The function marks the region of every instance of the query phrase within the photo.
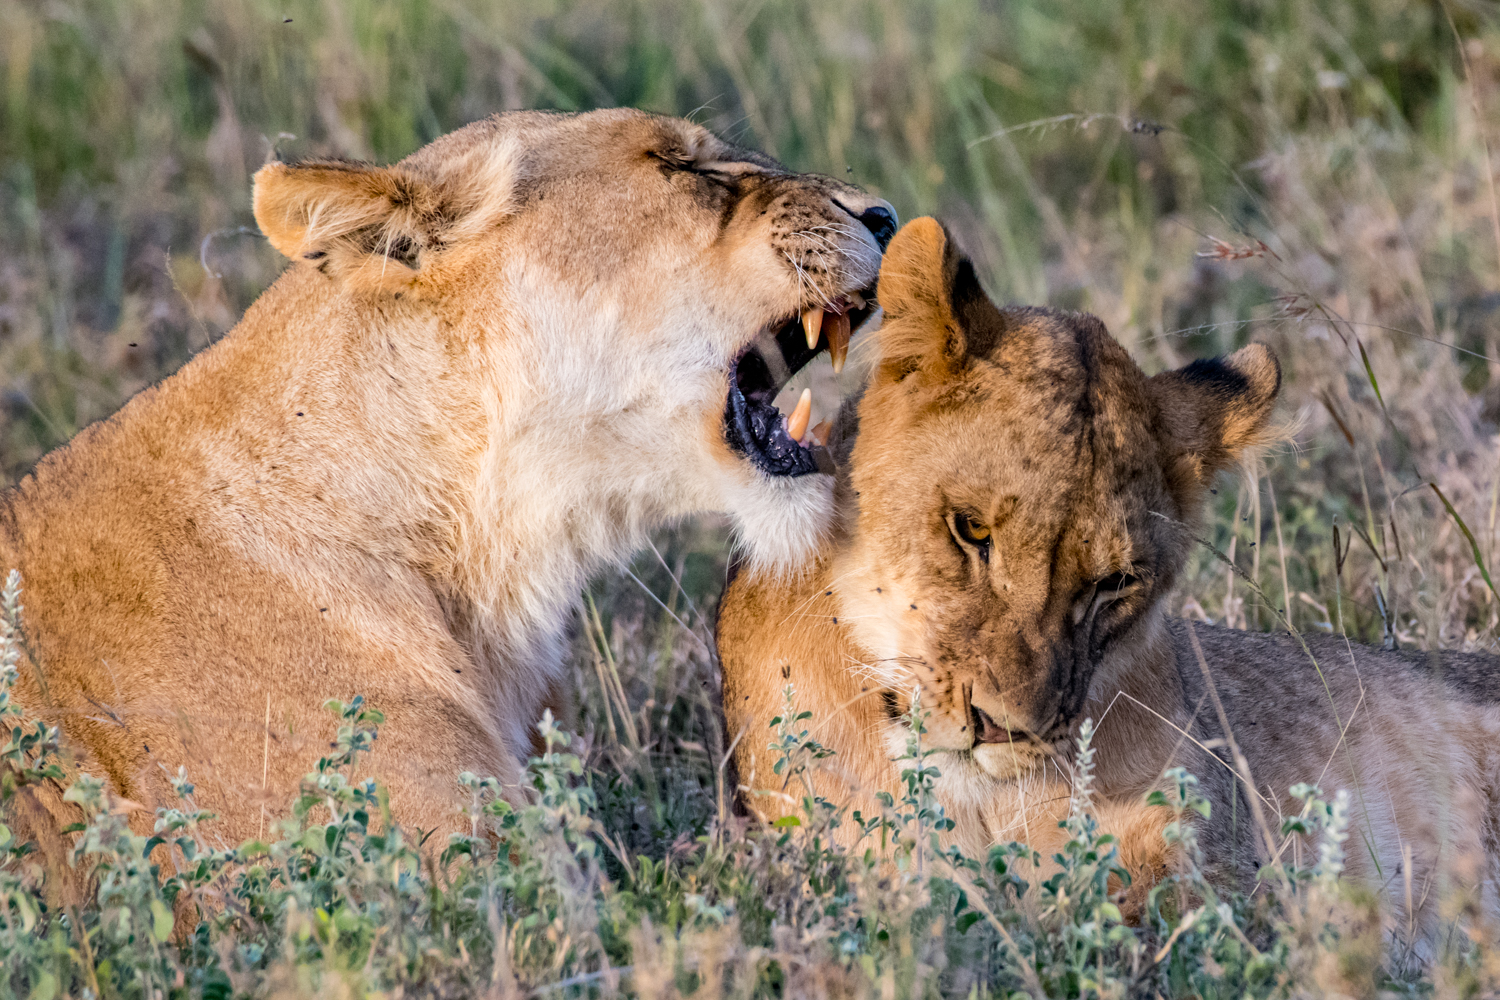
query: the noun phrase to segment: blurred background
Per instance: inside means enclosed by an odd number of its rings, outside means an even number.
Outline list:
[[[630,105],[689,117],[798,168],[848,177],[892,201],[903,218],[935,213],[956,229],[996,298],[1094,311],[1150,372],[1262,339],[1278,351],[1286,371],[1283,413],[1296,434],[1242,479],[1219,484],[1208,539],[1243,575],[1203,548],[1171,610],[1243,627],[1330,629],[1410,646],[1490,646],[1498,617],[1486,569],[1496,554],[1500,214],[1492,158],[1500,133],[1500,42],[1493,3],[1380,0],[840,0],[539,0],[0,0],[0,485],[18,480],[38,457],[222,336],[283,264],[254,228],[248,178],[273,152],[395,161],[441,133],[498,110]],[[680,618],[701,637],[722,577],[727,535],[712,518],[666,533],[629,575],[599,581],[596,653],[640,654],[626,701],[667,706],[698,674],[701,643],[660,638]],[[826,416],[838,386],[822,369],[808,373]],[[859,349],[842,388],[860,376]]]

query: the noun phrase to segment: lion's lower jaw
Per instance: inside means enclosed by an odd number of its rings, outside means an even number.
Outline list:
[[[1018,780],[1034,772],[1048,758],[1044,751],[1030,743],[1011,743],[1007,744],[987,744],[975,747],[971,753],[976,763],[990,777],[1004,781]]]
[[[830,476],[770,477],[756,473],[746,482],[736,483],[729,488],[724,507],[726,513],[733,519],[737,543],[746,558],[746,570],[778,576],[791,573],[810,560],[830,537],[834,515],[833,480]]]

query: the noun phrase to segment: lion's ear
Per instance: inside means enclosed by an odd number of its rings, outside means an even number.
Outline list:
[[[253,207],[256,221],[273,246],[292,261],[305,262],[341,280],[372,290],[401,290],[462,257],[466,242],[508,214],[515,181],[513,164],[509,156],[469,154],[444,169],[442,176],[434,177],[399,164],[388,167],[338,160],[313,160],[292,164],[276,162],[265,164],[255,175]]]
[[[1247,448],[1267,442],[1267,429],[1280,390],[1281,369],[1272,350],[1255,342],[1224,358],[1198,360],[1178,370],[1159,373],[1147,382],[1165,428],[1177,452],[1175,476],[1184,481],[1175,485],[1181,494],[1192,484],[1205,485],[1214,474],[1234,463]]]
[[[897,378],[919,371],[942,381],[952,377],[966,366],[970,358],[987,356],[995,347],[1006,326],[1004,316],[981,288],[971,260],[959,250],[947,231],[935,219],[923,217],[910,222],[898,232],[888,248],[881,268],[877,297],[885,315],[879,336],[882,370]]]

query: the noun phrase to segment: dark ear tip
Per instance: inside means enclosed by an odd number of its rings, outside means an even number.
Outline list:
[[[952,230],[946,223],[939,221],[939,225],[944,239],[944,267],[947,274],[952,275],[962,263],[970,262],[970,258],[964,249],[960,241],[956,239]]]
[[[965,298],[970,297],[979,286],[978,277],[971,258],[965,251],[946,224],[940,224],[944,240],[943,263],[943,278],[947,296],[951,306],[957,308],[960,301]]]

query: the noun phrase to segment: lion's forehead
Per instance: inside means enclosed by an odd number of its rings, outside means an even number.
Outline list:
[[[959,419],[944,421],[929,432],[915,435],[937,467],[935,482],[943,499],[964,500],[999,522],[1021,514],[1032,518],[1057,516],[1062,509],[1104,512],[1119,520],[1133,509],[1161,503],[1165,490],[1165,458],[1150,414],[1133,407],[1081,413],[1072,401],[1039,418],[996,397],[989,397]],[[1018,500],[1028,501],[1024,508],[1013,507]]]
[[[551,152],[562,158],[601,151],[600,142],[653,145],[669,139],[694,147],[702,146],[729,147],[707,130],[689,121],[650,114],[633,109],[619,108],[580,113],[566,113],[546,111],[517,111],[495,114],[443,135],[414,153],[404,161],[407,165],[421,167],[436,166],[449,159],[462,157],[475,146],[487,143],[513,141],[541,152]]]
[[[476,163],[504,151],[518,159],[513,200],[556,232],[558,226],[587,235],[589,243],[553,240],[577,251],[564,262],[570,271],[576,269],[571,257],[595,255],[609,242],[635,247],[644,238],[686,250],[717,243],[731,250],[767,247],[782,268],[789,252],[807,279],[849,269],[856,281],[873,281],[879,257],[835,245],[838,237],[855,232],[839,226],[838,198],[863,194],[838,179],[790,171],[767,155],[724,141],[696,123],[627,109],[608,109],[581,114],[511,111],[484,119],[437,139],[402,162],[411,171],[441,180],[473,171]],[[778,246],[776,240],[790,240],[796,245]]]
[[[768,177],[793,181],[793,188],[821,189],[827,186],[828,178],[793,173],[763,153],[725,141],[694,122],[627,109],[606,109],[580,114],[533,111],[505,112],[476,122],[441,137],[404,159],[403,165],[423,173],[439,175],[470,160],[475,152],[490,146],[519,149],[523,163],[520,181],[527,185],[602,171],[618,175],[623,164],[631,163],[643,170],[658,170],[662,161],[701,164],[750,164]],[[642,156],[650,152],[657,161]]]
[[[1078,428],[981,419],[959,434],[950,430],[931,436],[924,515],[937,545],[949,545],[948,512],[957,508],[992,528],[996,556],[1013,586],[1066,589],[1070,578],[1079,583],[1133,567],[1143,568],[1155,562],[1161,514],[1175,517],[1157,439],[1140,420],[1128,425],[1108,411],[1095,414]],[[924,560],[925,569],[914,568],[933,586],[944,586],[942,563]]]

